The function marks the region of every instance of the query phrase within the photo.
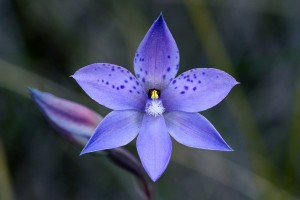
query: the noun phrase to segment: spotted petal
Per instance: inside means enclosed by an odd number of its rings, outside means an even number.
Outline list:
[[[133,109],[142,110],[144,109],[147,96],[139,82],[136,79],[128,70],[122,67],[110,64],[104,63],[97,63],[86,66],[80,69],[72,76],[78,83],[87,94],[93,99],[102,105],[114,110],[120,110]]]
[[[159,89],[161,90],[166,87],[175,76],[177,74],[179,61],[179,54],[178,49],[176,43],[167,26],[161,14],[151,27],[142,41],[139,46],[136,53],[134,60],[134,70],[136,75],[138,79],[145,87],[146,91],[153,88]]]
[[[127,144],[135,138],[139,131],[142,119],[143,114],[139,112],[131,110],[124,111],[113,111],[106,116],[101,122],[97,128],[94,134],[89,141],[83,150],[81,154],[108,149],[116,148]]]
[[[170,134],[175,140],[182,144],[190,147],[197,148],[212,150],[230,151],[232,150],[226,143],[214,127],[206,118],[201,115],[197,113],[190,113],[174,111],[165,113],[165,118],[167,127]]]
[[[161,97],[167,110],[173,110],[189,112],[197,112],[205,110],[210,108],[214,106],[224,99],[232,88],[237,84],[236,80],[228,74],[220,70],[211,68],[197,68],[185,72],[180,75],[174,80],[171,83],[167,89],[162,92]]]
[[[48,120],[58,132],[68,139],[72,141],[80,144],[84,146],[94,132],[97,126],[102,118],[100,115],[84,106],[68,100],[57,97],[49,93],[43,92],[36,89],[30,89],[30,93],[32,97],[38,106],[41,111]]]
[[[165,170],[169,162],[172,150],[172,144],[171,139],[167,131],[167,130],[164,118],[162,116],[154,117],[149,115],[145,115],[143,119],[142,125],[137,140],[137,148],[139,156],[141,160],[142,164],[146,171],[153,181],[156,181],[162,174]]]

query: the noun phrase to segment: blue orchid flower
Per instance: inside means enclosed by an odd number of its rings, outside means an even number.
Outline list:
[[[204,117],[198,113],[214,106],[224,99],[237,82],[232,76],[220,70],[211,68],[197,68],[186,71],[175,78],[179,68],[179,53],[176,43],[169,30],[161,14],[149,30],[139,46],[134,58],[134,68],[135,76],[129,71],[123,67],[107,63],[97,63],[89,65],[80,69],[72,76],[87,94],[100,104],[113,110],[103,119],[86,145],[81,154],[119,147],[128,144],[138,135],[136,143],[138,154],[144,168],[152,180],[156,181],[165,170],[170,160],[172,149],[172,143],[170,135],[178,142],[189,147],[213,150],[228,151],[232,150],[226,143],[211,123]]]

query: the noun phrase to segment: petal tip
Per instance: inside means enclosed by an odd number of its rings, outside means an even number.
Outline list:
[[[30,95],[33,95],[39,92],[39,90],[31,87],[27,87],[28,90]]]
[[[225,151],[229,151],[230,152],[235,150],[233,149],[229,146],[227,144],[227,149],[223,150]]]
[[[68,76],[71,78],[72,78],[76,80],[76,73],[73,73],[75,74]]]
[[[93,152],[88,150],[87,150],[86,146],[80,153],[79,155],[81,156],[87,153]]]
[[[37,101],[41,98],[42,94],[44,93],[39,90],[34,88],[29,87],[28,86],[29,94],[32,98],[34,101]]]
[[[165,26],[166,25],[162,12],[161,12],[159,16],[155,21],[153,25],[158,26]]]
[[[161,11],[159,15],[158,19],[163,19],[164,17],[163,16],[163,12]]]
[[[144,165],[144,168],[146,172],[152,181],[155,182],[161,177],[164,172],[166,168],[162,171],[156,171],[150,170],[146,167]]]
[[[149,174],[150,177],[153,182],[155,182],[160,178],[161,174],[159,175],[151,175]]]

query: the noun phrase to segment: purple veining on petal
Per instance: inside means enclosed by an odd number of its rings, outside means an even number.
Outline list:
[[[113,111],[106,116],[99,125],[96,129],[95,133],[90,139],[83,150],[81,154],[103,150],[107,149],[116,148],[127,144],[135,138],[139,131],[143,115],[142,113],[136,111],[130,110],[126,110],[124,111]]]
[[[136,62],[134,62],[134,69],[137,77],[144,86],[146,91],[152,88],[156,88],[160,90],[164,89],[170,83],[170,79],[175,77],[178,70],[179,58],[179,54],[178,49],[176,43],[167,26],[161,14],[151,27],[142,41],[138,48],[135,56]],[[145,76],[140,76],[143,70]],[[145,77],[145,81],[141,80]]]
[[[143,87],[139,86],[138,82],[130,72],[124,68],[119,66],[113,65],[108,66],[106,63],[95,63],[97,64],[92,64],[80,69],[72,76],[84,90],[89,96],[99,103],[109,108],[117,110],[133,109],[142,110],[144,109],[147,96],[136,93],[129,94],[123,89],[127,88],[131,88],[135,85],[140,94],[143,94]],[[101,82],[97,81],[97,80],[101,79]],[[110,70],[114,68],[114,71]],[[110,73],[113,76],[109,76]],[[127,81],[131,79],[133,81]]]
[[[171,156],[172,148],[172,142],[167,130],[164,118],[162,116],[158,117],[153,117],[149,115],[145,115],[143,119],[141,128],[137,140],[137,148],[139,156],[146,171],[153,181],[156,181],[162,174],[165,170],[169,162]]]
[[[174,111],[172,112],[168,112],[165,114],[166,124],[169,132],[172,137],[180,143],[184,145],[196,148],[208,149],[211,150],[232,151],[232,150],[220,135],[214,127],[206,118],[201,115],[197,113],[190,113]]]
[[[162,91],[161,97],[163,101],[165,108],[169,110],[174,110],[190,112],[197,112],[205,110],[210,108],[217,104],[225,98],[229,92],[237,83],[233,77],[226,73],[220,70],[211,68],[197,68],[183,73],[176,78],[173,82],[172,87],[168,87],[166,90]],[[184,89],[179,91],[173,87],[178,87]],[[202,77],[200,81],[198,77]],[[186,81],[189,77],[190,81]],[[184,79],[180,79],[181,76]]]

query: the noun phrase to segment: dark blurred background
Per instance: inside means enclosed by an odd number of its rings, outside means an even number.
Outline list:
[[[0,0],[0,200],[18,199],[23,200],[72,199],[76,200],[113,199],[140,199],[135,189],[138,185],[129,173],[115,166],[104,157],[97,157],[89,155],[79,156],[81,148],[72,145],[58,135],[50,126],[28,95],[27,86],[33,87],[84,104],[105,116],[109,111],[87,97],[77,84],[69,76],[81,67],[96,62],[106,62],[121,65],[132,71],[133,56],[137,47],[150,26],[162,11],[170,29],[177,43],[181,57],[180,72],[196,67],[212,67],[221,69],[233,75],[241,84],[234,88],[223,102],[211,109],[202,113],[213,123],[227,142],[236,151],[227,153],[193,149],[178,145],[174,142],[172,158],[167,170],[156,185],[156,199],[188,199],[215,200],[224,199],[239,200],[246,199],[287,200],[300,198],[300,21],[300,0],[156,0],[152,1],[140,0],[88,0],[84,1],[64,0],[41,1],[27,0]],[[136,155],[135,142],[125,147]]]

